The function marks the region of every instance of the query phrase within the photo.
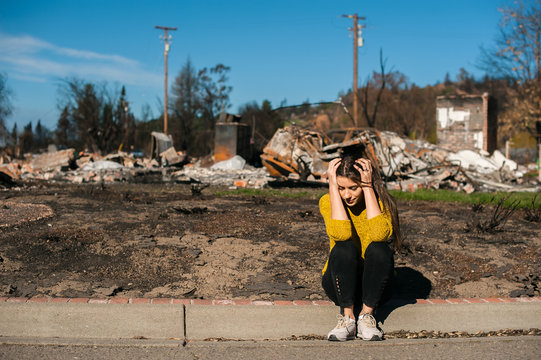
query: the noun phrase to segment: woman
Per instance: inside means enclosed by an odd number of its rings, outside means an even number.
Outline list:
[[[329,164],[328,170],[329,192],[320,199],[319,205],[330,241],[330,250],[329,257],[323,271],[322,285],[328,297],[340,308],[341,314],[337,316],[339,320],[337,326],[328,333],[328,340],[339,341],[351,340],[356,336],[366,340],[382,340],[383,334],[377,327],[374,312],[377,306],[390,297],[391,283],[394,272],[393,253],[387,243],[392,234],[397,247],[400,241],[400,235],[396,205],[394,200],[385,187],[377,171],[367,157],[358,159],[349,156],[341,159],[333,159]],[[357,313],[358,320],[354,321]]]

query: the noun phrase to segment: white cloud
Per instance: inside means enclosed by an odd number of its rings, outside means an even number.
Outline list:
[[[4,33],[0,33],[0,48],[2,48],[4,54],[11,54],[11,55],[27,53],[32,53],[37,52],[42,49],[47,48],[50,44],[35,38],[28,36],[10,36]]]
[[[11,78],[19,80],[37,83],[45,83],[48,81],[45,77],[24,75],[25,74],[16,74],[18,73],[14,74]]]
[[[61,47],[31,36],[11,36],[0,32],[0,68],[14,78],[23,79],[30,81],[43,81],[44,77],[53,78],[76,76],[84,79],[112,81],[128,85],[159,87],[162,80],[162,75],[144,70],[139,62],[119,55],[103,54],[85,50]]]

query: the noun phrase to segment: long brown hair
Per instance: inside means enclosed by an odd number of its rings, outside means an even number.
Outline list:
[[[377,166],[375,160],[363,154],[363,157],[369,159],[372,167],[372,183],[376,196],[382,203],[385,211],[390,212],[393,231],[392,239],[394,248],[397,249],[400,247],[402,240],[402,235],[400,229],[397,205],[395,200],[386,188],[380,174],[380,170]],[[354,167],[355,161],[360,157],[350,155],[346,155],[341,158],[341,162],[336,172],[337,176],[345,177],[361,185],[361,176],[357,169]]]

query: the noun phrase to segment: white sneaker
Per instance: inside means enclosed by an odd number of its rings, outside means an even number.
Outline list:
[[[335,328],[328,333],[328,341],[342,341],[351,340],[355,339],[356,325],[355,320],[345,316],[337,315],[338,323]]]
[[[357,323],[357,337],[361,338],[367,341],[378,341],[383,339],[383,335],[382,331],[377,328],[377,324],[375,319],[372,314],[363,314],[359,316]]]

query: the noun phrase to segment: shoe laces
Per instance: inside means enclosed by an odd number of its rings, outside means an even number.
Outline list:
[[[370,327],[374,327],[375,328],[377,326],[375,318],[370,314],[362,314],[360,317],[361,322]]]
[[[345,318],[347,317],[341,315],[337,315],[338,323],[336,327],[337,328],[343,328],[347,327],[348,321],[349,318]]]

